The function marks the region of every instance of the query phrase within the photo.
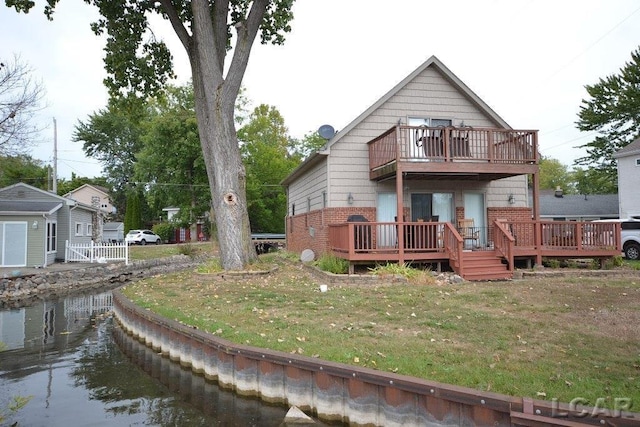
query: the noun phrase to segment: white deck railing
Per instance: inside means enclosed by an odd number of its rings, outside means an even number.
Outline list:
[[[127,243],[94,243],[93,241],[89,243],[78,243],[72,244],[67,240],[65,243],[65,262],[105,263],[111,261],[124,261],[128,266],[129,250]]]

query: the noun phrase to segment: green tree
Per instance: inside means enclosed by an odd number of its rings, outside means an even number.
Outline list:
[[[48,189],[48,167],[44,165],[41,161],[34,159],[28,155],[16,155],[14,156],[0,156],[0,188],[22,182],[41,189]]]
[[[283,44],[285,33],[290,31],[293,0],[171,0],[122,2],[114,0],[85,0],[98,8],[101,18],[91,26],[96,34],[106,34],[105,66],[108,76],[104,81],[112,98],[120,98],[124,95],[143,96],[157,91],[173,76],[170,52],[165,44],[148,31],[150,14],[156,13],[168,20],[187,53],[192,71],[198,129],[210,186],[212,204],[216,219],[221,262],[224,269],[240,269],[257,257],[251,240],[245,190],[246,178],[234,124],[234,104],[239,92],[254,41],[258,34],[262,43]],[[5,4],[13,7],[19,12],[27,12],[36,4],[31,0],[5,0]],[[51,19],[57,0],[47,0],[44,13]],[[234,51],[229,61],[224,63],[232,46]]]
[[[58,195],[64,195],[86,184],[97,186],[105,188],[110,192],[109,184],[107,183],[107,179],[103,177],[90,178],[88,177],[79,177],[73,172],[70,180],[63,179],[59,179],[57,187]]]
[[[568,167],[556,159],[542,156],[539,163],[540,189],[556,189],[556,187],[562,188],[565,194],[575,194],[575,184],[572,172],[568,170]]]
[[[592,141],[581,146],[587,150],[587,155],[575,160],[576,165],[587,166],[587,171],[581,178],[592,179],[596,181],[588,186],[601,192],[613,190],[617,192],[617,166],[613,154],[634,140],[640,135],[640,48],[631,53],[631,61],[627,62],[619,73],[600,79],[598,83],[585,87],[590,98],[582,100],[577,125],[579,130],[590,132],[596,131],[600,134]]]
[[[209,210],[210,200],[207,175],[199,139],[195,112],[192,86],[188,84],[180,87],[169,86],[164,95],[149,101],[149,121],[144,125],[145,130],[142,138],[143,148],[136,156],[135,175],[137,180],[144,183],[146,199],[157,218],[163,208],[169,206],[181,207],[181,215],[186,218],[188,223],[193,223],[196,218]]]
[[[609,173],[604,170],[596,168],[574,168],[572,174],[575,182],[576,192],[579,194],[612,194],[617,192],[617,181],[612,183]]]
[[[275,107],[268,106],[263,104],[255,108],[253,112],[249,117],[247,124],[238,131],[238,137],[242,141],[241,150],[247,173],[247,201],[251,227],[254,232],[284,232],[284,219],[286,215],[286,196],[280,182],[300,163],[299,156],[292,155],[289,149],[292,145],[284,120]]]
[[[326,145],[327,141],[319,135],[317,131],[306,133],[302,140],[294,140],[291,148],[295,155],[299,157],[301,161],[306,158],[311,154],[322,149]]]
[[[94,158],[101,162],[108,182],[116,192],[126,192],[127,189],[135,187],[135,183],[130,180],[134,175],[135,155],[144,147],[141,139],[143,131],[142,123],[146,117],[144,103],[126,103],[111,101],[107,107],[90,115],[87,121],[79,121],[74,128],[73,138],[74,142],[83,142],[83,150],[88,157]]]
[[[136,191],[132,191],[128,194],[127,199],[126,208],[124,218],[124,231],[126,234],[129,230],[142,228],[142,216],[141,199],[140,194]]]

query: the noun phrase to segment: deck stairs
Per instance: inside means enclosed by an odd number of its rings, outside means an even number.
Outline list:
[[[458,267],[458,272],[464,279],[473,281],[492,280],[503,280],[513,278],[513,267],[506,264],[501,256],[494,250],[482,250],[478,251],[464,251],[461,264],[462,268]]]

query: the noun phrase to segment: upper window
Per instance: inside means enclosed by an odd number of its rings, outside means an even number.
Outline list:
[[[88,223],[86,224],[87,236],[92,236],[92,225],[91,223]]]
[[[421,126],[438,127],[443,126],[441,127],[452,126],[452,120],[448,119],[438,119],[419,117],[408,117],[408,126]]]
[[[636,164],[636,166],[640,166],[640,158],[637,158],[635,162]]]
[[[77,236],[81,236],[83,235],[82,230],[83,232],[83,224],[79,222],[76,222],[75,225],[75,235]]]

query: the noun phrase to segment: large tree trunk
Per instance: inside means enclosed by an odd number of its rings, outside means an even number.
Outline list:
[[[240,48],[246,56],[236,74],[225,81],[222,72],[224,53],[217,50],[215,40],[214,31],[207,2],[198,0],[191,3],[194,14],[193,37],[189,52],[192,69],[196,115],[198,122],[198,129],[211,191],[212,208],[215,216],[222,267],[226,270],[239,270],[257,257],[254,245],[252,244],[250,226],[247,209],[245,188],[246,176],[238,144],[234,121],[234,113],[235,103],[248,57],[248,49]],[[245,32],[242,38],[247,38]]]

